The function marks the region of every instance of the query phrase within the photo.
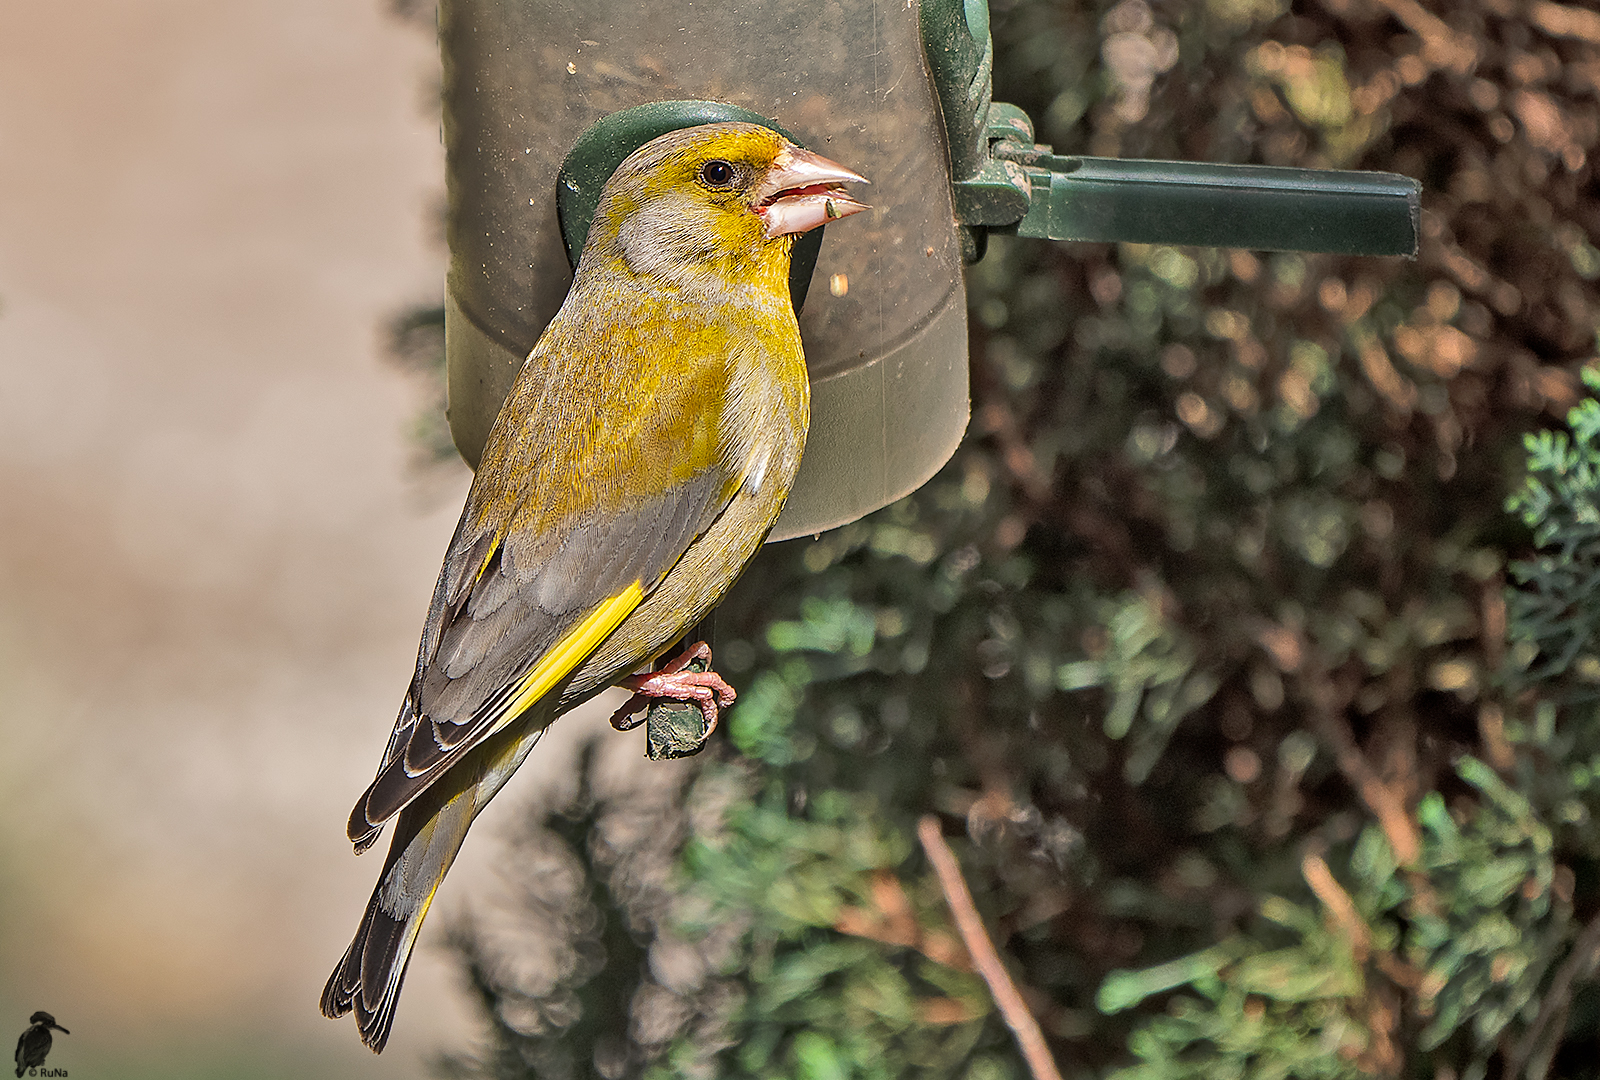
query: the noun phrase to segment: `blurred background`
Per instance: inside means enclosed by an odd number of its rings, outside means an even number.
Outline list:
[[[422,947],[409,975],[403,1021],[381,1062],[315,1009],[322,982],[352,935],[382,858],[353,859],[341,825],[378,757],[414,659],[418,627],[469,476],[458,463],[417,470],[414,419],[430,395],[385,359],[385,323],[400,308],[440,295],[444,258],[430,212],[442,196],[442,156],[434,107],[438,57],[431,33],[396,19],[379,0],[25,4],[8,11],[0,59],[0,697],[0,1039],[12,1040],[40,1008],[68,1027],[49,1062],[87,1077],[418,1076],[432,1047],[466,1038],[468,1020],[437,951]],[[450,891],[467,887],[494,827],[451,877]]]

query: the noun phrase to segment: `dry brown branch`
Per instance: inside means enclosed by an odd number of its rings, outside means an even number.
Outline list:
[[[1400,1019],[1398,1006],[1387,993],[1378,993],[1369,1001],[1366,1025],[1371,1036],[1371,1044],[1357,1061],[1363,1072],[1381,1076],[1398,1076],[1404,1063],[1404,1057],[1394,1038]]]
[[[1315,680],[1323,684],[1316,696],[1314,713],[1318,729],[1334,753],[1337,766],[1354,787],[1378,821],[1401,866],[1412,866],[1421,852],[1420,836],[1407,806],[1403,785],[1386,783],[1380,777],[1357,745],[1349,723],[1343,714],[1343,703],[1334,700],[1337,694],[1329,679]]]
[[[1371,947],[1371,931],[1357,910],[1349,895],[1336,880],[1326,862],[1320,855],[1308,852],[1302,860],[1302,874],[1313,892],[1326,909],[1339,934],[1349,941],[1356,964],[1365,964]]]
[[[917,1014],[920,1021],[931,1025],[944,1026],[963,1023],[977,1018],[972,1006],[964,1002],[951,998],[934,998],[917,1002]]]
[[[932,815],[924,815],[918,823],[918,836],[933,867],[960,933],[1004,1019],[1015,1035],[1034,1080],[1061,1080],[1060,1074],[1036,1021],[1004,966],[982,923],[955,857],[942,835],[938,819]]]
[[[1478,728],[1484,757],[1493,768],[1503,773],[1512,769],[1515,764],[1515,753],[1505,734],[1504,727],[1504,714],[1500,705],[1486,701],[1479,707]]]
[[[1369,959],[1397,985],[1408,990],[1415,990],[1422,978],[1416,969],[1385,950],[1373,952],[1371,931],[1346,890],[1338,883],[1324,859],[1316,852],[1308,852],[1302,859],[1302,873],[1309,886],[1326,910],[1334,931],[1349,941],[1355,962],[1361,966]],[[1405,1060],[1394,1038],[1399,1023],[1400,1009],[1392,991],[1374,985],[1368,996],[1366,1023],[1372,1041],[1360,1058],[1362,1071],[1381,1076],[1397,1076]]]
[[[1508,637],[1508,615],[1504,574],[1495,574],[1484,586],[1481,601],[1480,638],[1488,667],[1496,670],[1503,661]]]
[[[1422,39],[1422,56],[1432,66],[1448,69],[1458,74],[1467,73],[1478,58],[1478,44],[1468,35],[1459,33],[1414,0],[1377,0],[1403,24]]]
[[[1531,20],[1541,29],[1554,36],[1574,38],[1593,44],[1600,45],[1600,13],[1576,7],[1564,6],[1542,0],[1532,5],[1529,12]]]
[[[1418,968],[1387,951],[1379,951],[1374,958],[1377,968],[1394,983],[1402,989],[1412,993],[1419,992],[1425,977]]]
[[[840,909],[833,928],[840,933],[875,940],[888,945],[913,948],[937,963],[963,971],[975,969],[972,960],[963,946],[943,931],[926,929],[919,922],[898,878],[888,871],[879,871],[872,880],[873,907],[848,906]]]

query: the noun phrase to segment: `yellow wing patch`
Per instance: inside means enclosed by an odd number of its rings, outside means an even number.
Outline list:
[[[621,621],[641,603],[644,593],[642,585],[636,582],[601,604],[589,615],[565,634],[524,677],[502,716],[507,721],[519,715],[549,692],[557,682],[580,664]]]
[[[488,568],[496,553],[501,547],[503,536],[496,535],[473,577],[473,587],[479,582]]]

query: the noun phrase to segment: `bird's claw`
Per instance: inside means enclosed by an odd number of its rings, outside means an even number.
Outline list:
[[[617,685],[633,691],[633,696],[611,716],[611,726],[620,731],[630,730],[644,721],[649,706],[655,701],[680,701],[698,706],[706,724],[704,735],[708,737],[716,729],[720,709],[732,705],[737,693],[719,674],[710,669],[711,649],[705,642],[697,642],[657,671],[629,676]]]

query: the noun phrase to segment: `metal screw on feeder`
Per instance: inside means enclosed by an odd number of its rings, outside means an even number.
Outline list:
[[[1061,156],[1034,142],[1031,122],[1019,108],[990,101],[992,53],[986,0],[848,0],[808,7],[777,0],[665,0],[648,6],[619,0],[440,0],[451,261],[446,302],[449,414],[456,446],[474,466],[517,371],[566,292],[601,187],[621,160],[644,141],[681,126],[733,119],[761,122],[870,174],[872,211],[836,237],[816,229],[796,251],[791,282],[812,381],[812,421],[800,475],[770,539],[783,539],[840,526],[905,495],[930,478],[955,450],[968,420],[965,302],[960,266],[981,256],[988,231],[1047,239],[1138,242],[1374,255],[1415,254],[1419,186],[1405,177],[1383,174]],[[801,309],[812,278],[828,283],[828,296]]]

